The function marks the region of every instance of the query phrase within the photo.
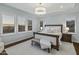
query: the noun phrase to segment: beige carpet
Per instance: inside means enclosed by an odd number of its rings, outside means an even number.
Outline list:
[[[8,55],[76,55],[76,53],[74,47],[72,43],[62,42],[62,45],[60,46],[60,50],[58,51],[54,49],[53,48],[51,53],[49,53],[46,51],[44,51],[35,46],[31,46],[31,40],[28,41],[24,42],[11,47],[7,48],[6,51]]]

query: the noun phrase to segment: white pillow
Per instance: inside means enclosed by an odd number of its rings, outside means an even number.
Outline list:
[[[45,27],[43,31],[41,32],[48,32],[49,31],[49,27]]]

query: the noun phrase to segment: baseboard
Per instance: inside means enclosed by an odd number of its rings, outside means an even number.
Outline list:
[[[15,45],[26,41],[32,39],[34,37],[30,37],[30,38],[25,39],[15,42],[8,44],[4,46],[6,50],[6,48],[7,48]]]
[[[79,44],[78,42],[71,42],[74,43]]]

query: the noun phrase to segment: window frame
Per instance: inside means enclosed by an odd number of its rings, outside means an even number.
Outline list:
[[[21,32],[26,32],[26,18],[22,16],[19,16],[17,17],[17,31],[18,33],[21,33]],[[25,26],[25,28],[24,31],[19,31],[19,27],[18,27],[19,26],[19,22],[18,22],[20,19],[18,18],[25,19],[24,21],[24,25],[22,25],[22,26]],[[21,26],[21,25],[20,26]]]
[[[2,22],[1,20],[2,24],[1,26],[2,30],[1,32],[4,36],[5,35],[8,34],[6,35],[13,34],[15,33],[15,16],[11,15],[2,15]],[[5,16],[12,17],[13,17],[14,22],[13,27],[14,25],[14,31],[13,32],[9,32],[5,33],[3,32],[4,28],[2,27],[4,27],[3,20]]]
[[[76,34],[76,18],[70,18],[68,19],[67,19],[65,23],[66,23],[66,28],[67,26],[67,21],[71,21],[74,20],[75,24],[75,28],[74,26],[75,30],[74,32],[69,32],[68,30],[68,33],[72,34]]]
[[[32,29],[32,20],[28,20],[28,31],[32,31],[33,27]],[[29,30],[29,21],[31,21],[31,27],[30,25],[31,29],[32,30]]]

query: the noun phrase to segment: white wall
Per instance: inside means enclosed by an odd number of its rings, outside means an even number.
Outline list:
[[[9,6],[3,5],[5,4],[0,4],[0,34],[1,42],[2,40],[5,44],[5,45],[10,43],[18,41],[24,39],[28,38],[33,36],[33,35],[32,31],[18,32],[17,27],[17,16],[25,17],[26,20],[31,20],[35,19],[34,15],[30,14],[27,12],[22,11]],[[15,32],[13,33],[5,34],[1,34],[2,32],[2,19],[3,19],[2,15],[11,15],[15,16]]]
[[[33,32],[37,32],[40,31],[40,20],[38,19],[36,19],[31,22],[33,22],[32,27],[33,25]]]
[[[61,14],[61,13],[57,15],[49,15],[45,17],[44,21],[44,25],[47,24],[61,24],[65,25],[66,20],[69,18],[76,18],[76,34],[73,34],[72,39],[73,42],[78,42],[79,44],[79,12],[74,12],[76,13],[65,13]]]

